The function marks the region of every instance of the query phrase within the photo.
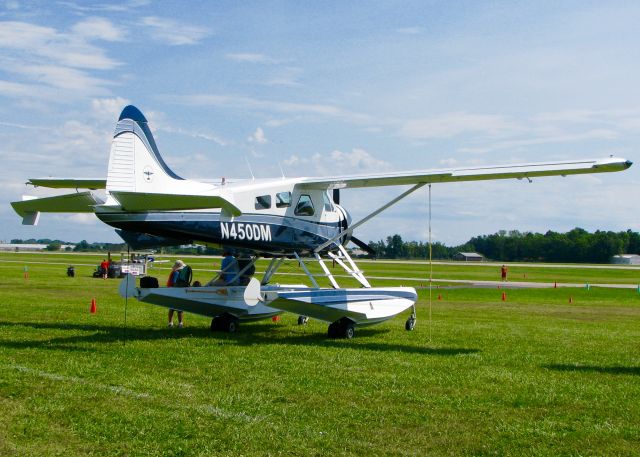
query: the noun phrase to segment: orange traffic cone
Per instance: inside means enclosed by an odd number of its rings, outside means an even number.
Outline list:
[[[97,307],[95,298],[92,298],[91,304],[90,311],[91,314],[95,314],[97,310]]]
[[[276,315],[272,317],[272,321],[275,322],[279,322],[281,318],[280,317],[279,315]]]
[[[439,293],[437,299],[440,300],[442,300],[442,295],[440,294]]]
[[[502,301],[506,301],[506,292],[503,291],[502,294]]]

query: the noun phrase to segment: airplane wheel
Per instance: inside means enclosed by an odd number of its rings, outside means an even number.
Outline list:
[[[237,320],[234,318],[229,317],[227,321],[226,327],[226,331],[229,333],[235,333],[237,329],[238,325]]]
[[[347,339],[351,339],[354,337],[355,333],[355,329],[353,325],[354,324],[349,323],[342,325],[342,336]]]
[[[350,339],[354,337],[355,333],[355,329],[354,325],[351,321],[347,320],[340,320],[329,325],[328,330],[328,336],[331,338],[343,338]]]
[[[238,321],[235,317],[228,315],[222,315],[216,317],[212,319],[211,324],[211,331],[225,331],[229,333],[236,333],[238,326]]]
[[[416,319],[412,316],[410,316],[407,320],[405,324],[405,328],[407,331],[411,331],[414,330],[416,322]]]
[[[307,324],[309,319],[307,316],[302,316],[302,315],[298,317],[298,325],[305,325]]]

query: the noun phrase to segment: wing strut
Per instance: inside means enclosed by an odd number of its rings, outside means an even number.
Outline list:
[[[350,234],[353,230],[377,215],[386,209],[420,188],[428,183],[418,183],[400,195],[362,219],[341,232],[340,233],[314,249],[315,254],[319,252],[342,237],[346,234]]]

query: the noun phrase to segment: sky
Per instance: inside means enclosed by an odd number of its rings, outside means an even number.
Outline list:
[[[431,239],[456,246],[478,235],[514,230],[525,232],[567,231],[577,226],[589,230],[639,230],[640,159],[640,3],[627,1],[320,1],[170,1],[124,0],[119,2],[55,1],[3,1],[0,9],[0,240],[52,238],[65,241],[120,242],[118,235],[91,215],[43,214],[37,226],[24,226],[9,204],[25,195],[48,195],[45,190],[25,186],[26,179],[46,176],[105,178],[111,139],[119,113],[129,103],[145,113],[164,159],[179,176],[208,181],[235,178],[334,175],[621,156],[637,163],[623,173],[517,180],[433,185],[431,191]],[[399,233],[404,240],[427,241],[429,230],[428,189],[422,189],[359,228],[354,235],[368,242]],[[341,202],[356,221],[404,191],[402,187],[342,191]]]

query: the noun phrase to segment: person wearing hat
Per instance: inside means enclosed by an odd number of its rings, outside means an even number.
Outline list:
[[[176,287],[176,284],[180,275],[180,271],[186,267],[186,264],[181,260],[177,260],[173,266],[167,282],[167,287]],[[173,321],[174,312],[177,311],[178,317],[178,328],[183,328],[183,311],[173,309],[169,309],[168,316],[168,325],[171,329],[174,326]]]

